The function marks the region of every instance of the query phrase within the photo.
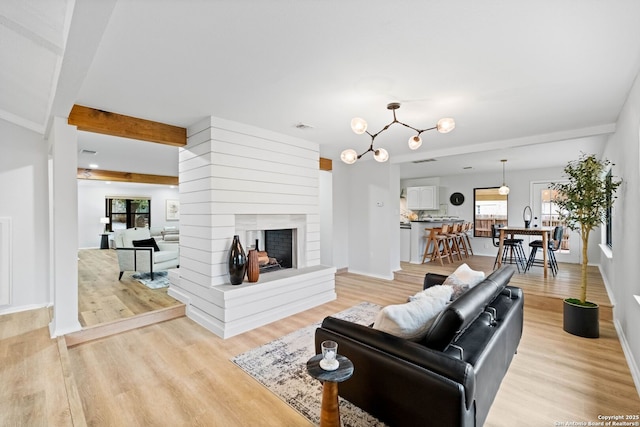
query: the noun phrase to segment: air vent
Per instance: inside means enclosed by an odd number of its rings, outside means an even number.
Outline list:
[[[97,152],[92,150],[82,149],[81,151],[80,149],[80,154],[95,155],[97,154]]]
[[[305,124],[301,122],[300,122],[295,125],[294,126],[298,129],[305,130],[309,129],[313,129],[313,126]]]
[[[414,161],[412,163],[418,164],[420,163],[433,162],[438,161],[434,158],[429,158],[431,159],[427,159]]]

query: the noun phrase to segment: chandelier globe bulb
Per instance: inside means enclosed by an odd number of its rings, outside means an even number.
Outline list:
[[[409,148],[412,150],[415,150],[419,148],[422,144],[422,140],[419,135],[414,135],[416,136],[412,136],[408,141]]]
[[[375,160],[379,162],[385,162],[389,159],[389,155],[386,149],[381,148],[376,150],[375,149],[374,156]]]
[[[358,117],[351,119],[351,128],[355,134],[362,134],[366,132],[367,128],[367,122],[363,119]]]
[[[353,149],[345,149],[341,154],[341,159],[344,163],[348,164],[352,164],[356,162],[358,158],[357,152]]]
[[[441,118],[437,123],[437,131],[441,133],[448,133],[454,129],[455,127],[455,122],[453,118]]]

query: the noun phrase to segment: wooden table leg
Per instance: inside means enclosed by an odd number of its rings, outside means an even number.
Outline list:
[[[340,422],[338,398],[338,382],[324,381],[323,384],[322,398],[320,422],[320,427],[340,427],[341,423]]]

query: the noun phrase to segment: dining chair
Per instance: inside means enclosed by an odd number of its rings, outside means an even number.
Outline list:
[[[553,234],[551,238],[548,242],[547,253],[548,265],[551,270],[554,277],[555,277],[558,271],[558,264],[554,253],[560,249],[563,236],[563,226],[556,226],[553,231]],[[543,265],[543,260],[536,259],[537,250],[543,248],[543,244],[542,240],[535,240],[529,243],[531,250],[527,265],[527,271],[534,265]]]
[[[509,263],[513,264],[515,263],[519,273],[521,268],[524,274],[527,270],[527,258],[522,245],[523,239],[508,238],[504,238],[503,245],[502,264]],[[494,247],[499,247],[500,225],[491,224],[492,239]],[[496,254],[496,258],[494,262],[494,270],[498,261],[498,254]]]

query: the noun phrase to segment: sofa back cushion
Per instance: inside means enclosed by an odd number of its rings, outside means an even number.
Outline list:
[[[486,307],[505,287],[514,273],[513,266],[504,266],[494,272],[476,286],[470,289],[446,307],[435,319],[426,333],[422,343],[431,349],[442,351],[480,315],[484,312]]]

